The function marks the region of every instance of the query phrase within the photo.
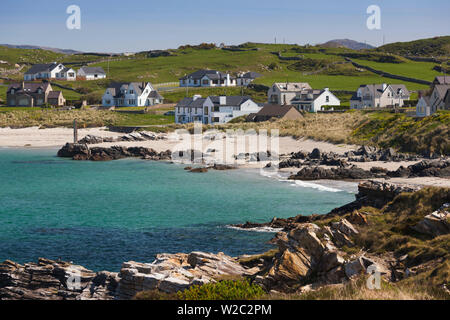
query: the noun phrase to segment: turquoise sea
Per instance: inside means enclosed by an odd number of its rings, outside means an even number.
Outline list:
[[[326,213],[334,208],[354,200],[355,185],[343,183],[323,187],[316,184],[287,181],[277,177],[262,176],[255,170],[211,171],[207,173],[192,173],[185,171],[181,165],[131,159],[108,162],[82,162],[56,158],[56,150],[0,149],[0,260],[9,259],[20,263],[36,261],[38,257],[68,260],[94,270],[118,271],[124,261],[152,262],[157,253],[171,253],[196,251],[219,252],[235,255],[264,252],[272,247],[268,242],[274,233],[237,230],[226,226],[230,224],[249,221],[264,222],[276,217],[289,217],[299,214]]]

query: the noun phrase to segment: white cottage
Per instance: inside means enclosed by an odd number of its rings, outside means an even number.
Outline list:
[[[235,118],[241,116],[259,112],[262,108],[247,96],[210,96],[206,98],[197,95],[192,98],[185,98],[178,103],[175,108],[175,119],[176,123],[201,122],[204,124],[221,124],[226,123]]]
[[[268,103],[271,104],[287,105],[291,105],[291,101],[295,98],[298,93],[304,90],[309,90],[313,88],[307,83],[293,83],[287,82],[289,83],[275,83],[269,88],[268,93]]]
[[[236,86],[237,84],[235,77],[230,76],[230,74],[215,70],[208,70],[202,69],[190,74],[183,77],[179,79],[179,83],[180,87],[223,87]]]
[[[99,67],[81,67],[77,72],[77,79],[80,80],[92,80],[105,79],[106,77],[106,73],[103,68]]]
[[[119,107],[134,107],[149,106],[163,103],[163,97],[154,89],[150,83],[146,82],[132,82],[130,83],[114,83],[107,88],[102,98],[102,105],[106,107],[116,106]]]
[[[401,107],[404,105],[404,101],[410,99],[410,94],[405,85],[401,84],[377,84],[361,85],[350,100],[350,107],[353,109],[376,108],[397,107]]]
[[[25,72],[24,77],[24,81],[32,81],[40,79],[47,79],[70,80],[76,80],[76,75],[75,71],[71,68],[67,68],[61,63],[54,62],[47,64],[36,64],[32,66],[29,70]]]
[[[300,111],[315,112],[323,110],[323,106],[340,106],[340,101],[327,87],[322,90],[315,90],[313,89],[303,90],[297,93],[295,98],[291,100],[291,104],[296,107],[296,109]]]

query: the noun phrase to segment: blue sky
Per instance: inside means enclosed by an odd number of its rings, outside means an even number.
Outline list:
[[[166,0],[159,1],[149,0],[108,1],[104,0],[16,0],[14,1],[3,1],[0,13],[0,43],[37,45],[86,51],[111,52],[142,51],[140,50],[175,48],[183,44],[197,44],[203,42],[238,44],[248,41],[259,42],[273,42],[276,36],[278,42],[305,44],[315,44],[338,38],[348,38],[374,45],[382,45],[384,36],[387,42],[406,41],[442,35],[450,35],[450,1],[444,0],[419,1],[415,0],[340,0],[316,0],[312,1],[290,0]],[[73,3],[81,8],[81,30],[67,30],[66,25],[67,15],[66,8]],[[381,8],[381,30],[368,30],[366,26],[367,15],[366,8],[373,3]]]

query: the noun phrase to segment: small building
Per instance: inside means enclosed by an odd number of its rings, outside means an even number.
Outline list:
[[[404,84],[388,84],[384,83],[382,84],[377,84],[361,85],[350,100],[350,107],[353,109],[376,108],[397,107],[401,107],[404,105],[404,101],[410,99],[410,93]]]
[[[64,106],[66,102],[66,100],[64,97],[62,92],[60,91],[50,91],[47,98],[48,100],[48,104],[52,105],[53,106]]]
[[[48,104],[57,106],[64,105],[65,101],[61,91],[53,91],[51,86],[48,82],[34,83],[29,83],[23,82],[21,83],[10,84],[7,90],[7,105],[11,107],[40,107],[44,106]]]
[[[150,82],[132,82],[130,83],[113,83],[106,89],[102,99],[102,105],[105,107],[110,107],[114,106],[119,107],[133,107],[150,106],[163,103],[163,98],[152,86]]]
[[[75,71],[71,68],[67,68],[61,63],[54,62],[47,64],[36,64],[32,66],[29,70],[25,72],[24,77],[24,81],[32,81],[42,79],[46,79],[69,80],[76,80],[76,75]]]
[[[449,95],[450,87],[450,76],[439,76],[434,78],[434,82],[430,85],[431,94],[425,97],[421,97],[418,102],[416,109],[416,116],[421,117],[428,116],[433,114],[439,110],[450,110],[450,93]]]
[[[105,79],[106,77],[106,73],[103,68],[99,67],[85,67],[87,66],[80,68],[77,72],[77,80],[92,80]]]
[[[418,100],[418,102],[416,108],[416,116],[419,117],[423,117],[430,116],[431,114],[430,101],[430,97],[428,96],[421,96]]]
[[[329,91],[329,88],[324,88],[323,90],[319,90],[311,89],[301,91],[297,93],[295,98],[291,100],[291,104],[296,107],[296,109],[300,111],[315,112],[321,111],[323,106],[340,106],[340,101],[333,93]]]
[[[295,98],[298,93],[304,90],[312,89],[308,83],[294,83],[286,82],[284,83],[275,83],[269,88],[268,93],[268,103],[270,104],[287,105],[291,105],[291,101]]]
[[[190,74],[183,77],[179,79],[179,87],[223,87],[235,86],[237,85],[236,78],[231,76],[230,74],[215,70],[202,69]]]
[[[258,113],[249,115],[249,117],[247,117],[247,121],[259,122],[268,121],[272,119],[291,120],[297,120],[303,118],[302,114],[292,105],[278,105],[268,104],[263,107]]]
[[[242,73],[238,74],[237,79],[237,86],[247,86],[257,78],[262,76],[261,75],[261,74],[254,72],[245,72],[247,73]]]
[[[237,117],[243,116],[257,112],[262,108],[247,96],[210,96],[205,99],[198,95],[191,98],[185,98],[178,103],[175,107],[175,119],[176,123],[202,122],[204,124],[224,124]]]

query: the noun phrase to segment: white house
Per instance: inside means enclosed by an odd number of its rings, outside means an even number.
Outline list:
[[[106,107],[116,106],[121,107],[132,107],[149,106],[163,103],[163,97],[154,89],[150,83],[146,82],[132,82],[130,83],[114,83],[107,88],[102,98],[102,105]]]
[[[175,107],[175,119],[176,123],[201,122],[204,124],[221,124],[226,123],[235,118],[241,116],[259,112],[262,108],[247,96],[210,96],[206,98],[197,95],[192,98],[185,98],[178,103]]]
[[[325,88],[322,90],[317,90],[313,89],[303,90],[297,93],[295,98],[291,100],[291,104],[296,107],[296,109],[300,111],[315,112],[323,110],[322,106],[340,106],[340,101],[333,93],[329,91],[329,88]]]
[[[350,107],[353,109],[376,108],[395,107],[402,107],[404,104],[404,100],[410,100],[410,93],[404,84],[385,84],[377,84],[361,85],[350,100]]]
[[[438,110],[449,110],[450,108],[449,102],[450,96],[450,76],[437,76],[433,82],[430,87],[431,93],[429,96],[421,96],[416,107],[416,117],[423,117],[428,116],[434,114]]]
[[[80,80],[93,80],[104,79],[106,78],[106,74],[103,68],[99,67],[81,67],[77,72],[77,79]]]
[[[245,72],[247,73],[242,73],[238,74],[237,78],[237,86],[247,86],[257,78],[262,76],[261,75],[261,74],[254,72]]]
[[[426,96],[423,96],[419,98],[418,103],[416,107],[416,116],[419,117],[423,117],[430,116],[431,114],[430,101],[430,97]]]
[[[291,105],[291,101],[295,98],[298,93],[304,90],[312,89],[308,83],[293,83],[287,82],[289,83],[275,83],[269,88],[268,93],[268,103],[271,104],[287,105]]]
[[[180,87],[221,87],[236,86],[237,84],[235,77],[230,76],[230,74],[215,70],[205,70],[203,69],[185,76],[179,79],[179,83]]]
[[[31,81],[41,79],[47,79],[70,80],[76,80],[76,74],[73,69],[64,67],[65,65],[55,62],[48,64],[36,64],[32,66],[29,70],[25,72],[24,77],[24,81]]]

